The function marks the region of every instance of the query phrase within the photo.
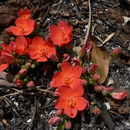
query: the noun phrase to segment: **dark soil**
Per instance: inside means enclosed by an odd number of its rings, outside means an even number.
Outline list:
[[[126,2],[122,0],[91,0],[92,13],[91,32],[90,34],[96,37],[100,37],[100,39],[105,40],[111,33],[115,32],[115,36],[102,46],[107,52],[111,52],[115,47],[120,47],[122,52],[119,56],[112,60],[111,61],[110,65],[108,78],[104,85],[108,85],[108,81],[118,90],[127,90],[130,94],[130,5]],[[85,37],[88,22],[89,18],[89,13],[88,4],[87,0],[29,0],[1,0],[0,5],[0,41],[9,42],[10,36],[4,32],[5,28],[13,24],[17,16],[17,13],[20,8],[26,7],[30,9],[33,15],[33,18],[37,21],[38,25],[38,35],[46,37],[48,32],[48,26],[56,23],[60,20],[63,19],[67,21],[73,25],[74,29],[73,36],[73,42],[75,47],[81,45]],[[15,88],[13,83],[7,82],[12,79],[9,74],[7,79],[6,73],[0,72],[0,97],[3,96],[3,98],[0,98],[0,130],[51,130],[56,129],[56,127],[48,126],[48,119],[54,115],[55,111],[54,107],[55,101],[53,94],[52,94],[38,90],[26,90],[21,95],[18,91],[22,91],[22,89]],[[130,130],[130,98],[128,95],[128,99],[122,102],[116,102],[106,97],[91,94],[90,99],[97,103],[99,107],[102,111],[100,116],[92,114],[87,110],[72,121],[72,129],[75,130]],[[45,87],[40,88],[46,89],[49,88],[49,81],[54,73],[52,72],[45,74],[44,71],[40,68],[35,71],[38,78],[37,83]],[[129,17],[129,21],[124,22],[124,16]],[[108,108],[106,104],[110,105],[110,109]],[[54,67],[56,65],[50,65],[50,67]],[[3,95],[11,94],[12,95],[5,96]],[[9,69],[7,72],[11,72]]]

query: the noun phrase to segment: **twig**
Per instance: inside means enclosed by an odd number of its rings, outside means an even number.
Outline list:
[[[91,10],[91,5],[90,0],[88,0],[89,6],[89,18],[87,30],[83,44],[83,45],[87,46],[86,45],[90,31],[91,25],[91,19],[92,15]]]
[[[27,130],[31,130],[33,126],[34,119],[36,114],[36,109],[37,111],[36,107],[37,109],[37,101],[35,97],[35,104],[34,102],[35,105],[32,109],[32,116],[31,121],[27,129]]]
[[[53,92],[46,89],[42,89],[38,88],[37,90],[41,91],[42,92],[52,93]]]
[[[0,100],[6,97],[16,95],[22,93],[24,91],[20,91],[18,92],[11,93],[1,96],[0,95]]]

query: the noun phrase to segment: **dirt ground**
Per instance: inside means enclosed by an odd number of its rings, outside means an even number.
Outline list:
[[[114,48],[119,47],[122,53],[117,57],[111,60],[109,68],[109,72],[107,80],[103,85],[111,84],[118,90],[124,90],[130,93],[130,4],[129,0],[91,0],[92,15],[91,26],[91,30],[89,35],[94,35],[97,39],[97,43],[102,46],[107,52],[111,52]],[[0,41],[9,42],[10,36],[6,34],[4,30],[12,24],[13,24],[17,16],[17,12],[22,8],[26,7],[30,9],[33,15],[33,18],[37,21],[38,27],[38,35],[45,37],[47,36],[48,29],[49,25],[57,23],[61,19],[65,20],[72,24],[74,28],[73,35],[73,40],[74,46],[80,46],[84,40],[86,32],[89,19],[89,6],[87,0],[0,0]],[[48,93],[36,90],[27,90],[22,94],[16,92],[17,88],[12,86],[15,84],[8,82],[5,75],[8,73],[12,73],[10,69],[5,72],[0,72],[0,97],[8,94],[13,93],[12,95],[6,96],[0,99],[0,130],[55,130],[57,126],[48,126],[48,119],[53,116],[55,111],[54,109],[55,97]],[[115,102],[107,98],[107,97],[91,95],[91,100],[96,100],[98,104],[102,111],[100,116],[90,114],[89,110],[86,110],[84,114],[84,118],[79,115],[72,122],[72,130],[130,130],[130,96],[128,96],[128,99],[123,102]],[[44,89],[49,88],[49,82],[54,72],[50,72],[48,75],[44,75],[42,71],[42,67],[39,67],[34,70],[38,79],[37,83],[43,85]],[[101,44],[101,40],[103,41],[112,34],[114,34],[112,38],[108,41],[102,45]],[[110,105],[111,109],[109,110],[106,104]],[[51,67],[57,66],[55,65],[50,64]],[[13,77],[9,77],[10,80]],[[22,91],[19,88],[18,91]]]

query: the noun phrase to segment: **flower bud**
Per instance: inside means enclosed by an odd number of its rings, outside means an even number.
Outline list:
[[[23,82],[22,80],[18,79],[15,81],[16,86],[21,87],[22,87],[24,83]]]
[[[96,92],[101,92],[102,90],[102,86],[95,86],[94,89]]]
[[[111,95],[113,99],[120,100],[125,99],[127,97],[128,93],[126,92],[113,92]]]
[[[32,88],[35,86],[34,82],[33,81],[29,81],[26,85],[27,87]]]
[[[32,64],[31,67],[33,69],[37,66],[34,64]]]
[[[98,74],[94,74],[93,77],[94,80],[97,81],[100,79],[100,75]]]
[[[81,48],[80,53],[81,55],[85,55],[86,51],[86,46],[84,44]]]
[[[62,115],[63,111],[63,110],[60,109],[56,111],[56,115],[58,116]]]
[[[86,48],[88,53],[91,51],[92,47],[92,41],[88,41],[87,44],[87,48]]]
[[[94,73],[97,68],[98,65],[94,64],[92,64],[89,69],[90,74],[91,73]]]
[[[60,117],[56,116],[49,119],[51,120],[48,121],[48,125],[53,125],[57,123],[58,121],[59,123]]]
[[[84,78],[81,82],[81,84],[83,87],[87,86],[87,80],[84,80]]]
[[[117,55],[121,52],[120,48],[116,48],[113,50],[113,54],[116,55]]]
[[[25,75],[27,73],[27,69],[24,69],[24,68],[20,70],[19,73],[21,75]]]
[[[31,65],[32,64],[28,62],[25,64],[26,68],[29,68]]]
[[[65,129],[71,129],[72,125],[73,124],[69,121],[67,121],[64,125]]]
[[[74,64],[78,65],[80,64],[80,60],[76,57],[75,56],[72,60],[72,63],[76,63]]]
[[[63,57],[62,61],[68,61],[70,59],[70,55],[68,54],[64,54]]]
[[[100,108],[96,107],[93,109],[93,113],[96,115],[100,115],[101,111]]]

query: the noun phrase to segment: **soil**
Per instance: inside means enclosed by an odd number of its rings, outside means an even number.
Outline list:
[[[0,130],[54,130],[58,127],[48,125],[48,121],[51,116],[55,115],[55,111],[54,106],[55,102],[55,98],[52,93],[44,92],[41,90],[50,88],[49,83],[54,72],[50,72],[47,74],[45,74],[42,67],[39,67],[34,70],[38,79],[36,83],[45,87],[32,90],[25,90],[23,94],[22,89],[15,87],[15,85],[12,81],[12,73],[10,69],[5,72],[0,72],[0,98],[0,119]],[[90,35],[97,37],[97,43],[103,47],[107,52],[111,52],[114,48],[119,47],[121,50],[121,54],[115,58],[111,60],[109,68],[109,72],[107,80],[103,85],[112,84],[116,90],[120,91],[124,90],[130,93],[130,7],[129,0],[91,0],[92,15],[91,28]],[[0,40],[8,43],[11,37],[4,31],[6,28],[13,24],[17,16],[17,13],[20,8],[26,7],[30,9],[33,15],[33,18],[37,21],[38,27],[37,31],[39,36],[45,37],[47,36],[48,30],[49,25],[55,24],[62,19],[67,21],[72,24],[74,29],[73,34],[73,40],[74,46],[80,46],[85,38],[88,23],[89,19],[89,6],[87,0],[29,0],[0,0]],[[107,97],[96,95],[90,93],[90,100],[94,100],[98,105],[101,110],[101,114],[97,115],[91,114],[88,109],[83,113],[79,114],[76,119],[72,120],[72,130],[130,130],[130,95],[125,101],[121,102],[116,102],[112,100]],[[101,45],[100,39],[105,40],[111,33],[115,33],[113,37],[107,42]],[[50,64],[50,67],[56,67],[56,65]],[[108,106],[110,106],[110,110]]]

